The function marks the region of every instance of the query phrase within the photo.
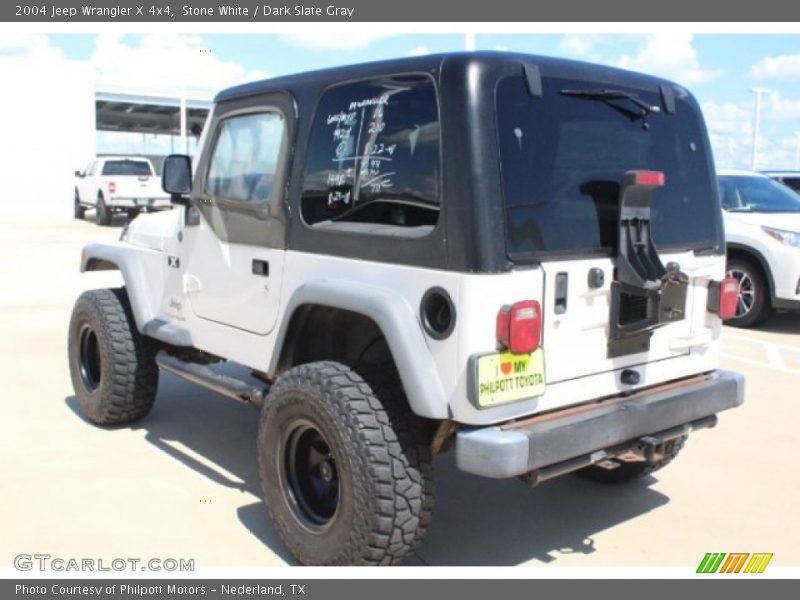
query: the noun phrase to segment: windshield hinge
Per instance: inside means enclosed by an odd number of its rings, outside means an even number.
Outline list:
[[[523,72],[528,92],[530,96],[538,98],[542,97],[543,93],[541,75],[538,66],[532,63],[523,63]]]
[[[660,91],[662,102],[664,108],[664,112],[668,114],[675,114],[676,110],[675,98],[674,91],[671,86],[663,84],[660,87]]]

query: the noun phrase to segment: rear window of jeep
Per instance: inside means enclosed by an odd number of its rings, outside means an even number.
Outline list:
[[[557,78],[544,79],[542,99],[529,96],[522,76],[504,78],[497,87],[498,134],[506,212],[507,250],[512,260],[544,254],[610,253],[616,244],[620,181],[625,171],[639,169],[665,172],[666,185],[653,191],[652,219],[653,240],[660,248],[697,249],[713,246],[716,238],[715,202],[704,135],[699,116],[687,99],[675,96],[676,114],[643,111],[636,101],[660,108],[662,99],[657,91]],[[612,88],[634,97],[615,98],[588,96],[587,92]]]
[[[303,182],[301,205],[302,217],[306,224],[316,229],[413,237],[426,236],[437,223],[440,205],[440,165],[438,108],[434,83],[428,75],[402,75],[340,85],[330,89],[324,94],[317,109],[310,138]]]

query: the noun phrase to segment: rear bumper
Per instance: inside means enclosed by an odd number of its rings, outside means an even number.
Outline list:
[[[585,456],[599,461],[610,455],[605,451],[650,435],[684,426],[709,422],[708,418],[721,411],[741,405],[744,399],[744,379],[740,374],[718,369],[706,375],[647,389],[625,398],[614,398],[586,407],[577,407],[532,418],[526,421],[498,426],[461,429],[457,435],[455,448],[457,465],[462,471],[493,478],[513,477]]]

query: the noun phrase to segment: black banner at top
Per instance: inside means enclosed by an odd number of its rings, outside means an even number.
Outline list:
[[[206,0],[93,0],[19,0],[0,3],[0,21],[11,22],[228,22],[409,22],[716,22],[796,22],[800,11],[797,4],[783,0],[762,0],[750,3],[728,3],[723,6],[710,0],[690,2],[684,0],[656,3],[639,0],[528,0],[493,0],[486,2],[411,0],[305,0],[301,3],[281,3],[270,0],[238,0],[229,2]]]

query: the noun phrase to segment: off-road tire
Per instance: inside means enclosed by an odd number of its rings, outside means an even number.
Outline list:
[[[732,258],[727,261],[726,276],[730,276],[734,273],[743,274],[748,278],[751,283],[753,295],[752,304],[748,312],[742,316],[737,316],[724,322],[728,325],[745,328],[758,325],[767,319],[772,311],[770,299],[770,289],[762,271],[754,262],[741,258]]]
[[[74,196],[74,218],[82,221],[85,217],[85,207],[82,206],[80,202],[80,198],[78,190],[76,188]]]
[[[327,361],[300,365],[289,370],[275,382],[262,410],[258,441],[259,465],[262,487],[269,514],[283,542],[300,563],[308,565],[387,565],[401,563],[421,542],[429,525],[433,506],[432,471],[428,422],[413,415],[407,407],[398,378],[393,371],[362,368]],[[294,434],[301,427],[314,428],[324,440],[333,470],[337,481],[335,507],[327,519],[313,520],[303,508],[302,496],[293,480]]]
[[[618,465],[616,468],[610,469],[596,464],[576,471],[577,475],[602,483],[624,483],[647,476],[663,468],[673,461],[685,444],[687,437],[682,436],[668,441],[664,445],[663,458],[653,463],[641,462],[630,462],[614,459],[609,459]]]
[[[107,206],[101,193],[99,194],[97,199],[96,208],[96,221],[98,225],[105,226],[110,226],[113,215],[112,211]]]
[[[89,421],[101,425],[121,425],[141,419],[151,411],[156,395],[159,373],[155,360],[156,345],[137,331],[126,291],[122,289],[101,289],[83,292],[76,302],[69,325],[68,354],[71,379],[81,411]]]

